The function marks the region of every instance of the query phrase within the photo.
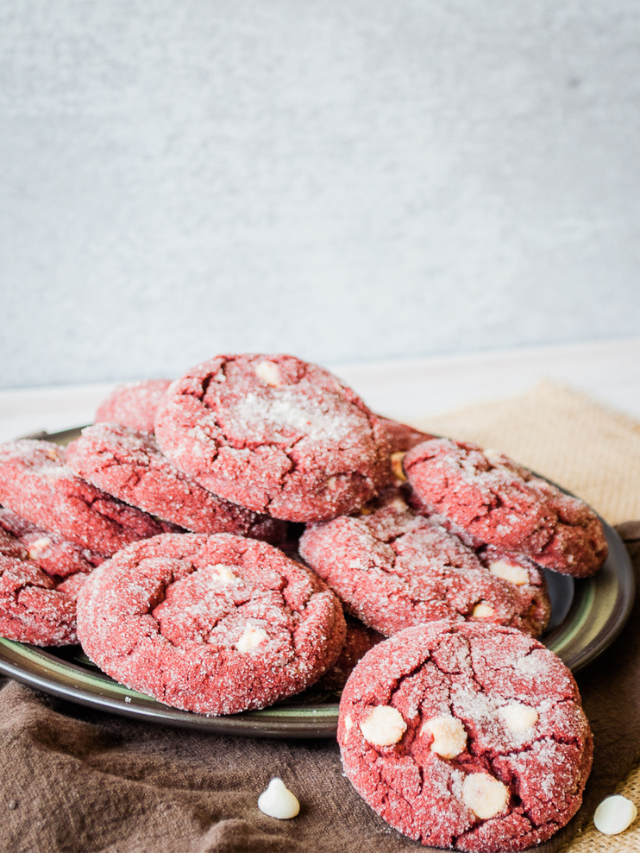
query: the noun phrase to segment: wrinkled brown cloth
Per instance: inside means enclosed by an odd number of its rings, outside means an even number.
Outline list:
[[[0,823],[0,853],[260,853],[264,852],[347,853],[359,849],[387,853],[428,849],[397,834],[368,808],[343,775],[337,745],[332,741],[291,741],[247,739],[196,733],[135,722],[55,699],[7,680],[0,691],[0,797],[3,819]],[[583,807],[574,820],[552,840],[535,849],[554,852],[588,824],[596,804],[626,778],[640,757],[640,603],[637,599],[633,615],[617,642],[598,660],[577,677],[595,737],[595,760]],[[566,390],[553,388],[556,428],[562,432],[562,397],[570,410],[579,401],[585,412],[580,432],[583,443],[609,441],[615,417]],[[275,821],[257,810],[257,796],[275,774],[281,776],[302,801],[301,815],[293,821]],[[546,388],[511,403],[482,440],[500,448],[525,415],[530,419],[532,407],[543,420]],[[581,851],[637,849],[628,832],[617,839],[605,839],[589,827],[567,849]],[[619,526],[640,577],[640,521]],[[578,493],[570,476],[559,477],[553,464],[546,464],[541,452],[535,468]],[[608,483],[617,478],[622,488],[639,490],[637,481],[629,483],[623,469],[609,472]],[[467,438],[473,438],[474,408],[462,414]],[[632,452],[640,435],[638,425],[631,423],[627,436]],[[635,770],[624,785],[637,791]],[[579,476],[584,479],[588,460],[582,457]]]

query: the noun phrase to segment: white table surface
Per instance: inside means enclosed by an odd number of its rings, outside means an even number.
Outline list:
[[[376,412],[410,422],[476,402],[505,398],[523,393],[544,379],[551,379],[572,386],[604,404],[640,419],[640,338],[569,345],[479,353],[472,356],[447,356],[421,359],[373,362],[362,364],[332,364],[326,365],[352,386]],[[103,383],[0,391],[0,440],[4,441],[43,430],[52,432],[90,423],[97,406],[118,383]]]

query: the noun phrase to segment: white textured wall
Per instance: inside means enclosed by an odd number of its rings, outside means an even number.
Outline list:
[[[226,350],[286,350],[323,363],[637,335],[640,312],[640,7],[637,0],[488,0],[154,0],[4,0],[0,7],[0,387],[174,374],[201,359]]]

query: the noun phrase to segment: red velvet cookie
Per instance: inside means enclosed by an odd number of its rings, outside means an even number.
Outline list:
[[[228,532],[276,542],[286,537],[286,523],[261,515],[217,497],[181,471],[162,454],[153,436],[115,424],[99,423],[83,430],[82,436],[67,446],[65,456],[68,465],[81,477],[126,503],[194,532],[211,533]]]
[[[420,443],[433,438],[434,436],[403,423],[378,415],[379,420],[387,433],[391,454],[400,453],[405,453],[410,449]]]
[[[575,681],[563,662],[535,640],[513,629],[474,622],[458,623],[442,621],[407,629],[373,648],[356,667],[342,694],[338,734],[345,772],[356,789],[376,812],[402,833],[427,845],[481,853],[524,850],[545,840],[566,824],[579,808],[592,759],[592,739]]]
[[[89,573],[104,560],[102,556],[65,539],[58,534],[42,529],[4,508],[0,508],[0,533],[8,532],[20,542],[24,553],[20,558],[33,560],[47,575],[63,578],[79,573]]]
[[[22,560],[28,559],[28,555],[27,550],[17,537],[0,526],[0,555]],[[4,512],[0,507],[0,514]]]
[[[503,455],[485,451],[474,444],[434,438],[411,449],[404,459],[405,472],[420,501],[431,511],[442,514],[466,530],[474,540],[475,545],[489,544],[505,550],[524,553],[544,567],[578,577],[590,576],[602,566],[607,554],[607,545],[602,524],[594,512],[581,501],[568,495]]]
[[[319,681],[318,686],[336,692],[342,690],[355,666],[364,655],[377,644],[385,639],[383,635],[372,629],[350,616],[345,616],[346,634],[343,648],[336,662]]]
[[[133,429],[148,432],[152,432],[156,411],[161,400],[170,384],[170,380],[157,379],[128,383],[118,386],[99,407],[95,415],[94,422],[110,422],[129,427]]]
[[[250,708],[260,708],[301,690],[318,679],[336,661],[345,637],[344,617],[338,600],[314,574],[266,543],[229,534],[182,534],[157,537],[126,547],[89,576],[78,600],[78,635],[87,655],[117,681],[181,709],[214,715],[235,713]]]
[[[32,561],[0,556],[0,637],[41,646],[58,646],[77,643],[75,590],[62,589]]]
[[[501,575],[484,566],[473,551],[433,520],[415,514],[406,503],[401,490],[390,487],[376,503],[370,504],[359,516],[344,516],[322,524],[310,525],[301,538],[299,547],[301,556],[334,590],[349,611],[375,630],[389,636],[409,626],[437,619],[481,619],[497,624],[506,624],[535,635],[540,634],[548,621],[550,610],[543,579],[534,567],[524,583],[514,583],[504,571]]]
[[[408,450],[426,440],[430,440],[433,436],[402,423],[378,415],[378,418],[386,431],[390,447],[390,460],[392,476],[392,480],[396,485],[400,485],[407,480],[403,470],[403,461]]]
[[[55,532],[81,546],[104,556],[109,556],[130,542],[162,533],[163,526],[148,515],[119,501],[76,476],[64,461],[64,450],[59,446],[49,442],[24,439],[0,445],[0,503],[37,526]]]
[[[321,520],[334,517],[362,505],[373,496],[389,477],[389,456],[386,431],[358,396],[328,371],[286,355],[233,355],[217,357],[197,366],[169,387],[156,415],[155,430],[161,449],[175,464],[215,494],[259,512],[293,521]]]

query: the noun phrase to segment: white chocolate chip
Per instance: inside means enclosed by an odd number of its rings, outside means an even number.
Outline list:
[[[513,702],[500,708],[499,713],[503,720],[506,726],[511,732],[519,734],[531,729],[537,722],[539,718],[538,711],[533,707],[517,702]]]
[[[401,511],[406,511],[408,508],[407,504],[401,497],[397,497],[390,501],[388,505],[392,507]]]
[[[485,602],[479,602],[474,608],[472,612],[472,616],[479,619],[488,618],[494,615],[494,609],[490,605]]]
[[[622,832],[637,818],[637,809],[634,803],[625,797],[620,795],[613,795],[603,800],[597,808],[594,817],[594,822],[597,829],[602,833],[608,835],[614,835]]]
[[[495,465],[500,464],[503,460],[503,454],[496,450],[492,448],[488,448],[483,451],[485,458],[491,463]]]
[[[28,555],[31,560],[36,560],[40,555],[51,543],[51,539],[48,537],[42,537],[31,543],[28,549]]]
[[[353,725],[353,720],[351,716],[347,715],[344,720],[345,730],[348,732],[352,729]]]
[[[213,573],[222,584],[228,584],[237,580],[237,576],[229,569],[229,567],[223,564],[217,564],[211,567]]]
[[[462,786],[462,799],[465,805],[472,810],[477,817],[484,820],[490,819],[504,810],[509,798],[509,790],[503,783],[486,773],[471,773],[465,779]]]
[[[273,777],[270,782],[267,789],[258,797],[258,807],[266,815],[279,819],[289,819],[295,817],[300,812],[300,806],[299,802],[293,793],[287,788],[282,780],[278,777]]]
[[[489,567],[489,572],[494,575],[516,585],[524,585],[529,581],[529,577],[528,573],[524,567],[514,563],[510,563],[504,560],[498,560],[491,563]]]
[[[402,465],[403,460],[407,452],[399,451],[391,454],[390,461],[391,459],[391,464],[392,472],[395,478],[403,482],[407,480],[407,478],[404,472]]]
[[[399,741],[406,730],[407,726],[400,712],[392,706],[376,706],[370,711],[368,717],[360,725],[361,732],[366,740],[373,745],[380,746],[390,746]]]
[[[282,380],[278,366],[272,362],[266,361],[262,361],[257,364],[254,369],[256,375],[270,386],[275,387],[280,387],[282,384]]]
[[[431,733],[434,739],[430,747],[430,750],[447,759],[452,759],[464,751],[467,741],[467,734],[461,721],[455,717],[442,715],[432,718],[426,721],[422,727],[420,734],[427,732]]]
[[[244,653],[256,648],[262,644],[268,637],[268,635],[265,630],[260,627],[248,625],[236,643],[237,650]]]

